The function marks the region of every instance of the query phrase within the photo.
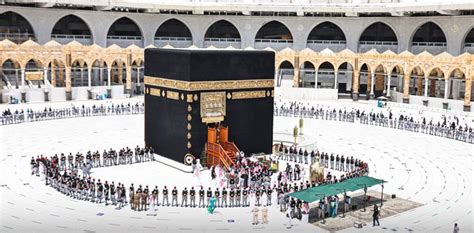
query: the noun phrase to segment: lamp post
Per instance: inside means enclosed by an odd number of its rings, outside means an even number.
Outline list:
[[[298,132],[298,128],[296,125],[293,130],[293,134],[295,142],[295,147],[297,143]]]

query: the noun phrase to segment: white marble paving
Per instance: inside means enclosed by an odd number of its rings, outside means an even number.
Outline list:
[[[133,147],[143,144],[143,115],[128,115],[124,116],[92,117],[27,123],[0,127],[1,144],[0,165],[0,232],[111,232],[153,232],[246,232],[251,231],[274,232],[325,232],[312,225],[294,221],[297,225],[288,231],[284,225],[287,221],[275,206],[270,209],[270,225],[251,226],[250,208],[219,209],[215,215],[208,215],[204,209],[178,208],[159,208],[157,217],[149,217],[143,212],[134,212],[128,208],[120,210],[87,202],[73,200],[44,185],[40,179],[30,175],[29,161],[32,155],[82,151],[97,149],[119,148],[125,146]],[[474,232],[472,211],[473,199],[472,187],[473,145],[444,138],[409,132],[365,125],[312,119],[305,120],[304,135],[315,139],[320,150],[359,157],[370,164],[371,176],[388,180],[384,192],[421,203],[421,207],[390,217],[381,219],[381,227],[365,227],[360,230],[351,228],[340,232],[368,231],[373,232],[451,232],[455,221],[459,224],[462,232]],[[185,174],[161,164],[155,163],[94,169],[93,176],[118,182],[158,185],[160,189],[165,185],[170,186],[198,185],[213,186],[207,172],[203,172],[200,181],[190,174]],[[298,124],[295,118],[277,117],[274,122],[275,132],[283,132]],[[309,143],[309,149],[317,144]],[[235,223],[227,223],[232,218]],[[378,186],[374,190],[381,191]],[[96,215],[104,212],[103,216]]]

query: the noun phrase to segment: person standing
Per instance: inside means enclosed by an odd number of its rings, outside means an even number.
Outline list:
[[[256,204],[255,206],[252,210],[253,215],[253,219],[252,223],[253,225],[257,225],[258,223],[258,216],[259,210]]]
[[[457,223],[455,223],[454,226],[453,233],[459,233],[459,229],[460,230]]]
[[[210,200],[212,196],[212,191],[210,187],[209,187],[206,193],[207,201],[207,207],[211,206],[210,205]]]
[[[162,205],[164,206],[165,204],[165,199],[166,201],[166,205],[169,206],[168,191],[167,187],[165,185],[162,191],[163,197]]]
[[[202,185],[199,191],[199,204],[198,206],[199,208],[204,207],[204,200],[205,192],[203,188],[203,187]]]
[[[187,197],[188,193],[188,191],[186,187],[185,187],[183,191],[182,192],[182,200],[181,207],[188,207]]]
[[[376,222],[378,227],[379,225],[380,227],[379,219],[380,215],[380,211],[377,205],[375,204],[374,203],[373,218],[373,225],[374,227]]]
[[[177,198],[178,192],[175,186],[172,191],[172,205],[170,206],[176,206],[176,207],[178,206],[178,202]]]
[[[263,208],[261,209],[262,215],[262,222],[263,224],[267,224],[268,222],[268,209],[266,205],[263,205]]]
[[[196,197],[194,187],[191,187],[190,194],[190,207],[191,207],[195,208],[196,206],[195,201]]]

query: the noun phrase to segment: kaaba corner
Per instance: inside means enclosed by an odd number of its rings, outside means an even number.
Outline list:
[[[272,150],[275,55],[270,51],[219,50],[195,49],[191,50],[181,49],[145,49],[145,142],[147,146],[152,146],[157,154],[164,156],[178,162],[189,164],[192,157],[204,159],[213,166],[216,162],[211,157],[215,155],[226,166],[231,166],[233,153],[240,150],[247,154],[256,153],[270,154]],[[213,153],[212,148],[222,155],[229,154],[230,158],[223,159]]]

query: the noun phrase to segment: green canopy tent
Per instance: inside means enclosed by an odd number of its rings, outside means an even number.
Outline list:
[[[386,181],[367,176],[363,176],[359,177],[353,178],[337,183],[333,184],[327,184],[314,187],[303,190],[289,194],[289,196],[311,203],[319,200],[328,196],[331,196],[347,192],[354,191],[361,189],[365,189],[373,186],[378,184],[382,184],[382,196],[381,201],[383,201],[383,185]]]

